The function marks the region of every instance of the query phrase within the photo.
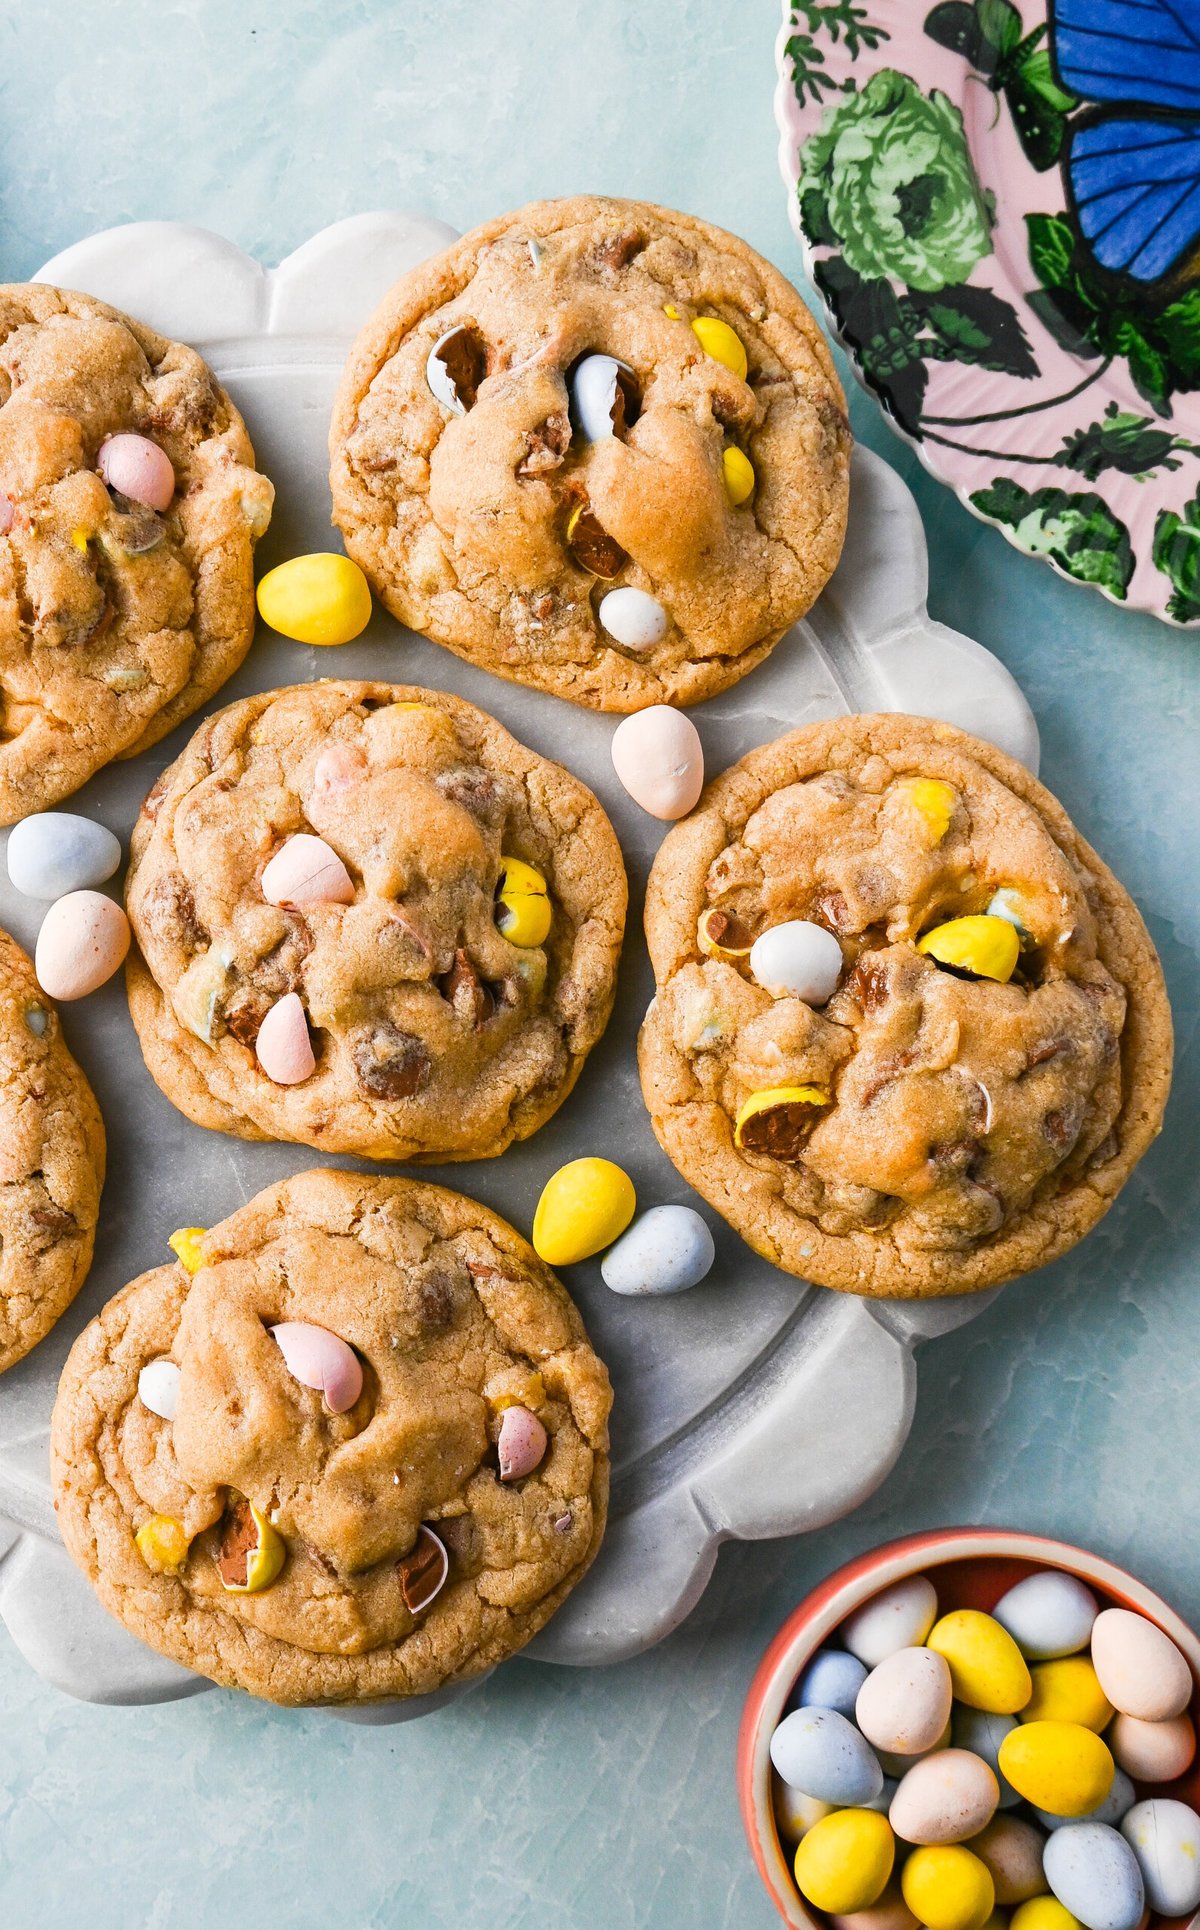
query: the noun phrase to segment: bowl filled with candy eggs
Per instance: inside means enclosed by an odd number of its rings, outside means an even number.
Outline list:
[[[1134,1577],[1088,1551],[1018,1531],[971,1528],[928,1532],[873,1550],[834,1573],[805,1599],[779,1631],[758,1668],[745,1705],[738,1746],[738,1785],[744,1825],[762,1878],[783,1920],[797,1930],[1180,1930],[1200,1923],[1200,1768],[1195,1759],[1200,1713],[1200,1640],[1172,1609]]]

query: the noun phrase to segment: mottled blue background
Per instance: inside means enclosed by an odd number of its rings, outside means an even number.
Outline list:
[[[588,1674],[513,1663],[457,1708],[406,1728],[370,1732],[216,1693],[156,1709],[107,1710],[71,1703],[31,1674],[0,1629],[0,1919],[17,1930],[210,1930],[234,1924],[428,1926],[433,1930],[765,1930],[772,1921],[737,1822],[732,1763],[741,1698],[763,1644],[808,1585],[846,1556],[902,1530],[952,1521],[1011,1523],[1085,1542],[1131,1566],[1199,1621],[1195,1278],[1196,692],[1200,641],[1112,607],[1020,557],[931,482],[856,391],[856,432],[900,468],[918,495],[930,540],[933,614],[979,637],[1013,669],[1038,712],[1047,781],[1137,896],[1165,959],[1183,1057],[1166,1133],[1104,1225],[1068,1260],[1013,1287],[973,1326],[925,1353],[916,1424],[898,1469],[873,1502],[840,1526],[792,1543],[725,1548],[704,1603],[674,1639],[626,1667]],[[46,0],[0,11],[0,270],[16,280],[86,232],[132,218],[173,217],[212,227],[273,262],[330,220],[373,206],[419,207],[464,227],[526,199],[594,188],[673,203],[737,230],[795,277],[801,273],[776,164],[772,102],[776,1],[492,0],[336,0],[268,5],[262,0]]]

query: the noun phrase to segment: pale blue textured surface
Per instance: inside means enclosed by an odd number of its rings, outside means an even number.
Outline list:
[[[32,1674],[0,1633],[0,1919],[18,1930],[208,1930],[242,1921],[469,1930],[765,1930],[774,1920],[744,1846],[733,1791],[733,1751],[743,1692],[767,1637],[810,1584],[847,1556],[897,1532],[952,1521],[1009,1523],[1085,1542],[1132,1567],[1198,1621],[1195,1253],[1196,711],[1200,640],[1118,611],[1019,556],[932,483],[856,392],[857,433],[899,466],[919,496],[930,540],[933,614],[989,644],[1023,682],[1043,729],[1044,776],[1138,898],[1165,958],[1182,1050],[1167,1131],[1107,1221],[1071,1259],[1011,1289],[971,1328],[925,1352],[914,1434],[891,1481],[858,1516],[804,1541],[724,1550],[709,1592],[688,1625],[660,1649],[623,1668],[593,1674],[512,1663],[458,1707],[409,1727],[375,1732],[267,1710],[221,1692],[155,1709],[103,1710],[67,1701]],[[795,277],[800,271],[777,170],[771,106],[776,0],[661,0],[649,7],[581,0],[391,0],[270,5],[261,0],[85,0],[85,6],[0,9],[0,273],[17,280],[81,234],[127,219],[164,216],[200,222],[273,261],[331,220],[370,206],[422,207],[461,227],[532,197],[592,189],[645,196],[701,213],[742,233]]]

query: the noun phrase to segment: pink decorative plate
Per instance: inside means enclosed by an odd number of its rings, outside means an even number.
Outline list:
[[[1187,0],[788,0],[778,44],[780,156],[807,268],[859,378],[933,474],[1014,544],[1111,598],[1179,625],[1200,623],[1200,6]]]

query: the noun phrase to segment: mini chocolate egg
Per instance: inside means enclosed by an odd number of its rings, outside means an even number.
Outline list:
[[[316,1067],[304,1006],[298,994],[290,991],[272,1005],[264,1016],[255,1040],[255,1054],[262,1071],[276,1084],[289,1085],[301,1083],[309,1077]]]
[[[510,1405],[503,1410],[497,1444],[497,1452],[500,1478],[503,1483],[523,1479],[536,1470],[545,1457],[549,1442],[547,1431],[538,1416],[520,1405]]]
[[[808,1831],[826,1816],[833,1813],[833,1806],[792,1787],[772,1769],[771,1778],[773,1812],[781,1841],[794,1848]]]
[[[1013,1637],[1026,1659],[1047,1660],[1077,1653],[1087,1646],[1098,1611],[1097,1599],[1080,1580],[1059,1570],[1047,1570],[1032,1574],[1007,1591],[991,1612]]]
[[[555,1172],[545,1184],[535,1211],[531,1241],[539,1257],[553,1267],[573,1265],[613,1245],[631,1222],[636,1208],[635,1189],[627,1174],[613,1162],[599,1157],[584,1157],[570,1161]]]
[[[363,1387],[363,1367],[358,1355],[346,1341],[326,1328],[307,1322],[288,1321],[272,1326],[269,1331],[279,1347],[289,1374],[307,1388],[321,1392],[330,1411],[336,1415],[348,1411],[358,1399]]]
[[[1132,1782],[1122,1769],[1116,1768],[1109,1793],[1097,1806],[1077,1817],[1069,1817],[1040,1808],[1034,1808],[1033,1813],[1037,1820],[1046,1830],[1051,1831],[1073,1822],[1097,1822],[1117,1826],[1136,1801],[1136,1793]]]
[[[877,1666],[862,1685],[855,1708],[856,1724],[871,1746],[902,1757],[917,1757],[934,1748],[945,1729],[951,1713],[952,1693],[949,1669],[944,1659],[926,1647],[900,1649]]]
[[[952,1739],[955,1746],[966,1749],[981,1757],[996,1774],[1000,1790],[1000,1809],[1008,1809],[1023,1800],[1003,1775],[999,1767],[999,1750],[1006,1736],[1018,1726],[1017,1717],[972,1708],[965,1704],[959,1704],[954,1709],[952,1720]]]
[[[601,1275],[610,1290],[628,1297],[674,1294],[692,1287],[705,1277],[715,1261],[714,1239],[706,1221],[693,1208],[675,1203],[652,1208],[637,1218],[601,1260]]]
[[[795,997],[816,1008],[826,1004],[837,988],[844,962],[841,946],[835,935],[824,927],[805,920],[790,920],[768,928],[754,941],[749,958],[750,970],[757,983],[775,997]]]
[[[599,603],[597,614],[601,626],[614,642],[628,650],[639,651],[651,648],[665,637],[669,624],[668,612],[657,598],[635,586],[622,585],[606,593]]]
[[[175,1420],[178,1406],[180,1375],[180,1367],[164,1355],[148,1361],[141,1369],[138,1378],[138,1395],[142,1405],[161,1418],[170,1422]]]
[[[1036,1808],[1069,1817],[1080,1817],[1095,1809],[1111,1791],[1115,1770],[1112,1755],[1105,1741],[1081,1725],[1054,1721],[1042,1721],[1019,1725],[1004,1739],[999,1752],[1000,1770],[1019,1793]]]
[[[1196,1751],[1196,1734],[1190,1716],[1184,1715],[1152,1722],[1119,1713],[1107,1733],[1107,1740],[1117,1763],[1135,1782],[1156,1783],[1169,1782],[1184,1774],[1194,1759]]]
[[[976,1836],[991,1820],[998,1806],[999,1790],[996,1776],[981,1758],[953,1748],[937,1752],[919,1761],[902,1778],[888,1815],[894,1833],[905,1841],[919,1845],[960,1843]]]
[[[1134,1852],[1142,1875],[1148,1906],[1169,1916],[1179,1916],[1200,1906],[1200,1817],[1189,1805],[1170,1798],[1155,1798],[1137,1803],[1125,1816],[1120,1831]]]
[[[583,356],[576,364],[569,377],[569,405],[572,424],[587,442],[593,443],[611,439],[636,416],[637,385],[633,370],[612,356],[600,352]]]
[[[650,706],[625,718],[614,733],[611,746],[612,761],[619,780],[637,804],[659,820],[676,820],[690,811],[699,798],[704,783],[704,757],[699,733],[689,717],[670,705]]]
[[[846,1913],[836,1912],[829,1917],[832,1930],[921,1930],[917,1920],[904,1901],[898,1883],[893,1880],[875,1903],[863,1910]]]
[[[797,1885],[805,1899],[827,1911],[846,1912],[871,1907],[881,1895],[893,1870],[895,1844],[886,1819],[874,1812],[855,1807],[835,1811],[806,1834],[796,1852],[794,1869]]]
[[[792,1694],[791,1707],[815,1706],[831,1708],[853,1722],[858,1694],[867,1678],[868,1670],[864,1664],[845,1650],[824,1647],[816,1652],[804,1670]]]
[[[884,1777],[876,1757],[858,1730],[834,1709],[802,1708],[786,1716],[771,1736],[770,1759],[785,1783],[836,1806],[857,1807],[873,1801],[881,1793]]]
[[[122,965],[130,945],[130,929],[124,910],[110,898],[91,890],[76,890],[58,899],[48,910],[40,928],[35,947],[35,970],[39,985],[52,999],[65,1002],[83,997],[105,984]]]
[[[1106,1728],[1114,1713],[1112,1705],[1104,1694],[1089,1656],[1077,1654],[1034,1664],[1031,1669],[1032,1693],[1021,1714],[1022,1721],[1053,1720],[1076,1722],[1099,1733]]]
[[[1045,1872],[1051,1892],[1090,1930],[1138,1930],[1145,1905],[1144,1884],[1136,1857],[1123,1836],[1107,1825],[1077,1822],[1052,1833],[1044,1849]]]
[[[918,1575],[899,1581],[873,1597],[846,1619],[839,1632],[843,1645],[871,1669],[899,1649],[923,1645],[937,1615],[937,1595],[933,1585],[926,1576]]]
[[[164,449],[149,438],[135,433],[120,433],[108,437],[100,444],[96,466],[108,487],[128,499],[156,511],[166,510],[171,504],[176,488],[176,478],[172,464]]]
[[[1009,1923],[1009,1930],[1085,1930],[1079,1919],[1054,1897],[1046,1894],[1030,1900],[1015,1909]]]
[[[901,1874],[902,1894],[926,1930],[983,1930],[994,1909],[994,1891],[991,1876],[981,1861],[962,1845],[919,1846],[908,1859]]]
[[[121,862],[121,844],[113,832],[100,823],[73,813],[53,811],[33,814],[13,826],[8,838],[7,865],[11,882],[23,895],[51,901],[83,888],[96,887],[112,876]]]
[[[1190,1668],[1176,1644],[1158,1627],[1143,1616],[1121,1609],[1107,1609],[1098,1616],[1091,1632],[1092,1660],[1105,1695],[1119,1713],[1153,1723],[1181,1715],[1191,1701],[1193,1682]]]
[[[928,1634],[928,1645],[945,1656],[950,1668],[955,1700],[996,1713],[1011,1714],[1020,1711],[1028,1701],[1033,1687],[1027,1666],[1012,1636],[991,1616],[975,1609],[957,1609],[941,1617]]]
[[[996,1903],[1002,1906],[1009,1906],[1025,1901],[1045,1892],[1046,1884],[1043,1866],[1044,1837],[1033,1825],[1019,1818],[1001,1814],[994,1817],[979,1834],[971,1840],[971,1849],[984,1863],[992,1876]]]
[[[355,889],[343,860],[324,839],[308,833],[298,833],[288,838],[265,866],[260,883],[263,899],[271,905],[293,909],[321,903],[348,905],[354,903]]]

